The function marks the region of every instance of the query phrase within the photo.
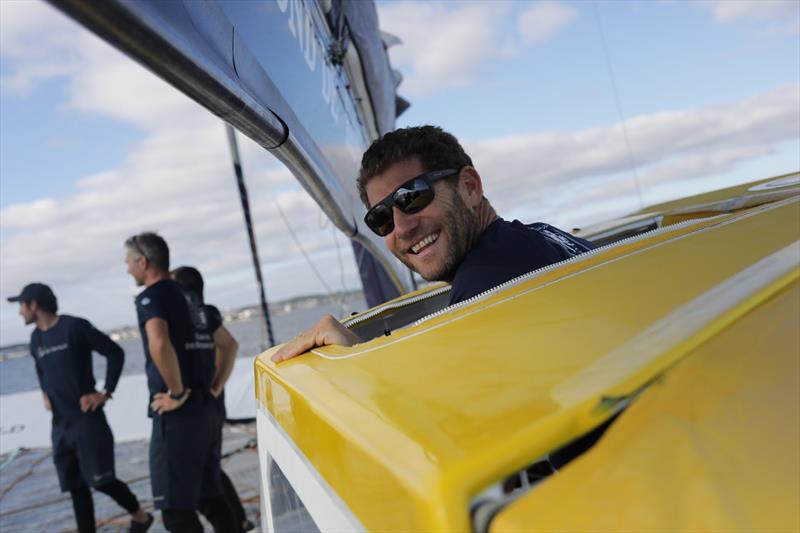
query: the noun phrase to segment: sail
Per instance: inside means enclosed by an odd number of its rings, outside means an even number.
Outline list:
[[[359,200],[355,186],[361,155],[371,141],[394,128],[396,113],[408,104],[396,96],[397,74],[392,72],[378,25],[376,8],[371,1],[334,0],[214,1],[107,0],[101,3],[85,0],[50,0],[51,3],[274,154],[292,173],[340,231],[352,239],[370,305],[413,288],[408,270],[388,252],[382,241],[363,224],[364,207]]]

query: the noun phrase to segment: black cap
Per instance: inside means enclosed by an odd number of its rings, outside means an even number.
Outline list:
[[[37,282],[26,285],[22,290],[18,296],[7,297],[8,302],[16,302],[20,301],[28,303],[35,300],[39,306],[53,311],[57,310],[57,301],[55,296],[50,287],[42,283]]]

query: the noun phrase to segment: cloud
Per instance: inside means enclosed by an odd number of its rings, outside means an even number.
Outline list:
[[[154,132],[132,150],[119,168],[82,179],[75,194],[56,200],[48,198],[10,206],[0,211],[0,255],[3,275],[0,281],[0,294],[10,295],[35,278],[50,283],[62,298],[65,312],[94,317],[101,328],[135,322],[131,303],[132,283],[125,272],[123,240],[132,234],[151,229],[163,235],[171,245],[173,265],[188,264],[200,267],[208,281],[210,299],[222,306],[257,302],[251,259],[238,195],[221,122],[211,119],[203,128],[179,126]],[[240,138],[246,178],[249,188],[253,221],[270,298],[279,299],[300,293],[325,292],[289,236],[289,232],[277,212],[276,203],[280,203],[305,250],[318,265],[328,285],[340,290],[340,273],[332,229],[320,229],[320,209],[277,161],[250,141]],[[9,305],[3,311],[3,343],[20,340],[21,326]],[[344,237],[339,237],[348,287],[358,287],[352,254]]]
[[[76,23],[59,14],[51,7],[42,2],[0,1],[0,57],[15,64],[13,71],[0,79],[0,85],[4,89],[20,95],[28,94],[33,87],[52,78],[69,76],[79,71],[81,66],[80,58],[74,53],[75,46],[80,42],[93,39],[80,31]]]
[[[583,207],[582,196],[599,207],[616,196],[635,198],[636,192],[628,156],[619,126],[612,124],[566,133],[545,133],[507,137],[465,143],[483,177],[487,195],[501,214],[509,212],[539,220],[544,212],[568,224],[593,219],[592,211]],[[734,170],[739,164],[774,152],[779,145],[788,141],[798,143],[798,160],[800,150],[800,85],[791,85],[761,94],[748,100],[705,108],[665,112],[631,118],[626,123],[641,187],[648,203],[664,200],[647,194],[661,184],[693,180]],[[568,210],[553,196],[573,196]],[[629,203],[622,209],[630,211],[640,206]],[[618,185],[609,188],[609,181]],[[595,184],[603,190],[593,190]]]
[[[201,107],[150,73],[144,68],[50,6],[40,1],[0,2],[0,53],[7,67],[0,83],[3,89],[21,96],[29,95],[37,86],[53,79],[63,79],[66,83],[67,98],[63,105],[69,110],[88,113],[122,121],[147,129],[180,121],[192,120],[204,114],[193,112]]]
[[[400,37],[404,44],[389,49],[393,66],[403,71],[405,78],[402,89],[409,95],[424,95],[448,88],[465,86],[473,80],[483,66],[498,54],[499,43],[503,41],[502,28],[505,16],[510,6],[503,2],[455,4],[443,2],[391,2],[378,5],[381,28]]]
[[[393,67],[402,71],[404,76],[402,89],[405,94],[418,97],[471,85],[492,61],[510,59],[517,55],[522,45],[544,42],[554,36],[576,18],[578,13],[574,7],[555,1],[539,2],[531,4],[497,0],[490,2],[422,2],[409,1],[380,3],[378,7],[382,29],[398,36],[404,43],[389,49]]]
[[[25,94],[47,79],[64,78],[68,111],[105,116],[141,127],[144,135],[115,167],[80,179],[73,195],[50,199],[44,190],[39,200],[7,206],[0,214],[0,295],[12,294],[33,279],[51,282],[67,312],[88,316],[105,328],[135,322],[131,296],[136,291],[124,270],[122,240],[142,230],[159,230],[172,245],[173,263],[198,265],[207,278],[209,300],[224,307],[257,301],[250,254],[221,121],[46,5],[30,2],[12,4],[0,1],[0,52],[4,60],[3,88]],[[607,124],[572,132],[549,132],[466,142],[484,178],[487,194],[501,214],[568,225],[635,209],[623,196],[635,189],[618,124]],[[791,85],[741,101],[713,107],[669,111],[629,118],[627,126],[642,186],[649,201],[657,201],[650,192],[673,181],[693,181],[741,167],[743,163],[773,152],[780,143],[800,139],[800,86]],[[349,243],[340,235],[337,242],[344,265],[340,267],[333,232],[318,208],[287,171],[255,143],[239,136],[259,249],[270,299],[324,290],[297,249],[275,207],[281,204],[292,228],[330,285],[338,288],[344,275],[349,287],[359,286]],[[490,60],[514,47],[503,26],[519,4],[386,3],[379,6],[383,26],[407,41],[395,51],[410,70],[404,87],[424,93],[470,84]],[[0,307],[0,337],[3,343],[21,341],[26,335],[11,305]],[[549,16],[549,28],[566,27],[565,17]]]
[[[800,4],[795,0],[712,0],[700,3],[707,9],[711,11],[716,21],[723,23],[728,23],[740,21],[762,20],[781,20],[787,17],[793,17],[796,26],[800,15]]]
[[[552,1],[545,1],[535,3],[520,14],[517,24],[517,29],[525,43],[540,43],[548,40],[567,26],[579,16],[577,9],[569,5]]]
[[[0,212],[0,295],[13,294],[33,279],[50,282],[59,296],[65,312],[86,316],[105,328],[134,323],[135,317],[131,297],[136,291],[125,271],[123,241],[132,234],[147,230],[159,231],[171,245],[173,265],[190,264],[199,267],[206,276],[209,300],[223,307],[254,303],[258,299],[242,213],[222,122],[143,68],[46,5],[38,2],[0,2],[0,50],[4,64],[3,88],[25,97],[41,83],[58,78],[65,86],[67,112],[104,116],[142,128],[142,138],[129,148],[123,160],[113,168],[77,180],[74,194],[50,199],[45,191],[34,201],[9,205]],[[276,210],[276,201],[283,207],[293,230],[334,291],[340,289],[343,277],[350,289],[359,286],[355,263],[346,238],[336,240],[320,209],[276,158],[239,134],[240,150],[250,195],[251,211],[269,298],[278,299],[305,293],[325,292],[289,235],[289,231]],[[0,338],[3,343],[23,341],[27,335],[12,305],[0,307]],[[61,70],[49,67],[63,62]]]

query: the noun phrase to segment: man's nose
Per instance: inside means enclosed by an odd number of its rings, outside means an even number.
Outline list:
[[[408,214],[404,213],[396,207],[393,207],[394,232],[396,237],[403,238],[407,236],[413,235],[414,232],[419,223],[416,214]]]

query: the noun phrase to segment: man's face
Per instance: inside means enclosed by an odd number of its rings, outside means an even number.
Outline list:
[[[393,206],[394,230],[384,237],[387,247],[400,261],[429,281],[438,280],[450,281],[467,252],[478,230],[477,216],[462,199],[457,189],[443,180],[433,183],[435,196],[432,202],[418,213],[405,214]],[[371,206],[382,200],[405,182],[425,172],[417,157],[390,166],[385,172],[370,179],[366,185],[367,196]]]
[[[36,317],[35,312],[32,307],[33,303],[28,303],[21,301],[19,303],[20,307],[19,310],[19,314],[23,317],[25,325],[28,325],[36,321]]]
[[[143,286],[145,282],[146,259],[141,256],[136,256],[130,249],[126,249],[126,256],[125,260],[127,265],[127,271],[132,277],[136,283],[137,286]]]

